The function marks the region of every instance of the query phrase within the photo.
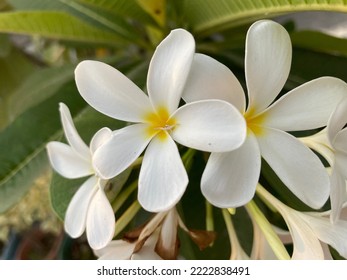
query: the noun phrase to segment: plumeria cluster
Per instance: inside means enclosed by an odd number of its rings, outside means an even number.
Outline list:
[[[346,200],[347,154],[347,83],[332,77],[322,77],[308,82],[277,98],[289,76],[292,50],[290,36],[281,25],[269,20],[255,22],[249,29],[246,38],[245,67],[247,94],[233,73],[225,66],[209,56],[195,52],[195,41],[190,33],[182,29],[173,30],[158,46],[150,62],[145,93],[119,71],[104,63],[95,61],[83,61],[75,69],[75,78],[78,90],[88,104],[105,115],[128,123],[125,127],[114,131],[103,127],[93,137],[88,147],[78,134],[67,106],[60,103],[61,118],[67,143],[49,142],[47,148],[52,167],[61,175],[67,178],[89,177],[72,198],[65,215],[65,231],[75,239],[86,231],[88,241],[97,256],[103,259],[174,259],[179,257],[178,227],[184,230],[201,249],[213,243],[216,237],[213,231],[188,230],[176,209],[189,183],[186,156],[197,150],[210,153],[201,180],[201,192],[208,202],[222,210],[231,243],[231,259],[264,259],[268,258],[293,259],[322,259],[331,257],[327,245],[331,245],[343,257],[347,258],[347,222],[341,216]],[[125,234],[122,240],[113,240],[116,231],[114,211],[104,191],[108,183],[135,164],[141,164],[138,179],[137,200],[142,209],[155,214],[147,223]],[[262,157],[292,193],[313,211],[301,212],[283,203],[259,183]],[[246,253],[239,242],[232,220],[233,208],[244,206],[253,222],[253,251]],[[287,227],[281,229],[270,223],[252,198],[256,196],[262,203],[281,215]],[[292,132],[318,130],[318,134],[302,138],[295,137]],[[285,242],[293,243],[293,251],[288,253]],[[331,205],[331,211],[319,212],[324,205]],[[328,168],[312,149],[327,160]]]

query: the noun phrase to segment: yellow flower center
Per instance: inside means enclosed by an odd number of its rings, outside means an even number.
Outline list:
[[[168,132],[171,132],[174,128],[176,124],[176,120],[174,118],[170,118],[168,110],[164,107],[159,107],[156,112],[152,112],[148,113],[145,117],[145,120],[149,125],[146,130],[146,134],[148,137],[152,137],[156,134],[161,140],[165,140],[168,136]]]
[[[264,134],[263,125],[264,122],[266,117],[266,114],[262,113],[257,115],[254,115],[254,109],[250,108],[252,109],[247,110],[247,111],[244,115],[246,121],[247,127],[247,129],[252,131],[256,136],[260,136]]]

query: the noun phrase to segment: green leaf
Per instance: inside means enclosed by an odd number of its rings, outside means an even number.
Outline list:
[[[88,6],[83,3],[79,1],[65,0],[37,0],[33,1],[21,0],[9,0],[15,10],[38,11],[56,11],[65,12],[80,19],[88,24],[106,31],[117,34],[124,38],[132,40],[136,40],[135,33],[135,29],[125,20],[125,16],[120,14],[121,15],[116,16],[106,13],[109,11],[101,9],[96,6]]]
[[[102,9],[111,13],[123,16],[123,17],[135,19],[142,22],[155,24],[155,22],[150,15],[147,14],[138,4],[136,0],[110,0],[112,1],[106,0],[77,0],[77,2],[83,3],[88,5]]]
[[[9,98],[8,103],[9,119],[13,120],[22,113],[29,108],[47,99],[57,92],[57,91],[61,86],[69,81],[73,80],[73,73],[75,65],[63,65],[65,66],[57,67],[47,68],[36,71],[31,75],[13,92]]]
[[[50,193],[51,201],[53,209],[60,219],[64,220],[65,213],[68,205],[72,197],[77,190],[87,178],[75,179],[76,180],[67,179],[63,177],[56,173],[54,173],[52,179],[50,187]],[[96,133],[100,128],[104,127],[108,127],[113,130],[118,129],[124,126],[124,123],[100,114],[100,113],[89,107],[88,107],[75,116],[74,121],[77,130],[86,143],[89,144],[92,135]],[[123,184],[126,182],[122,180],[125,174],[127,174],[126,179],[129,174],[125,173],[119,178],[121,181],[114,180],[115,184],[119,187],[119,184]]]
[[[16,203],[22,198],[32,185],[33,181],[43,173],[48,168],[45,147],[47,142],[51,140],[56,139],[62,135],[60,119],[58,111],[58,102],[65,102],[70,108],[74,116],[81,109],[85,103],[76,91],[75,87],[73,84],[63,88],[51,98],[44,102],[32,108],[19,117],[9,126],[0,133],[0,145],[1,149],[0,156],[0,213],[4,212]]]
[[[346,56],[347,54],[347,39],[334,37],[317,31],[301,31],[297,32],[290,33],[292,42],[294,46],[311,50],[330,53],[336,55],[338,54]]]
[[[8,101],[11,97],[14,90],[22,81],[26,77],[30,74],[36,71],[38,67],[34,65],[21,53],[16,49],[12,47],[8,40],[8,36],[2,35],[0,38],[1,49],[0,54],[0,121],[0,131],[9,124],[10,120],[9,114]]]
[[[221,30],[237,26],[242,24],[249,23],[262,18],[267,18],[286,13],[313,10],[320,10],[346,12],[347,10],[347,2],[335,0],[279,0],[275,1],[263,0],[216,0],[210,1],[191,0],[187,1],[183,1],[184,11],[189,24],[196,34],[204,35]]]
[[[7,33],[14,33],[32,35],[38,35],[54,39],[66,40],[111,45],[117,46],[124,43],[124,39],[110,32],[107,32],[94,27],[80,20],[75,17],[63,12],[22,11],[18,12],[14,12],[0,13],[0,32]]]

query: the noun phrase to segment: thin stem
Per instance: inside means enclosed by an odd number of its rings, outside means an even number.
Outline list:
[[[132,193],[137,187],[138,185],[138,181],[136,180],[130,184],[127,188],[117,196],[115,200],[112,204],[113,211],[116,212],[119,210],[119,209],[124,203]]]
[[[205,203],[206,207],[206,230],[209,231],[214,231],[214,224],[213,211],[213,207],[206,199]]]
[[[238,239],[232,220],[231,216],[228,210],[226,209],[222,209],[222,211],[223,217],[225,222],[229,237],[231,249],[231,252],[230,259],[234,260],[239,259],[249,259],[249,257],[243,250],[238,240]]]
[[[250,201],[246,206],[246,208],[253,219],[258,225],[267,240],[273,251],[278,258],[279,259],[284,260],[288,260],[291,258],[290,257],[287,251],[282,242],[278,236],[275,232],[272,226],[265,216],[258,207],[254,201]]]
[[[115,232],[114,237],[118,235],[130,222],[141,208],[141,206],[137,200],[135,200],[131,205],[116,222],[116,228]]]

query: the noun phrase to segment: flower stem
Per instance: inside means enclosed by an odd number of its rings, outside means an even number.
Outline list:
[[[258,207],[254,201],[250,201],[246,206],[246,208],[248,212],[253,218],[260,228],[272,249],[274,253],[278,258],[279,259],[284,260],[288,260],[291,258],[290,257],[287,251],[282,242],[278,236],[275,232],[272,226],[265,216]]]
[[[222,209],[222,211],[223,217],[225,222],[229,237],[231,248],[231,253],[230,258],[231,260],[242,259],[247,259],[249,258],[243,250],[238,240],[238,239],[232,220],[231,215],[228,210],[229,209]]]
[[[213,207],[206,199],[205,203],[206,207],[206,230],[209,231],[214,231],[214,224],[213,211]]]
[[[135,181],[130,184],[124,191],[120,193],[112,204],[112,209],[113,207],[114,212],[117,212],[119,209],[128,198],[135,189],[137,188],[138,182],[136,179]]]
[[[192,149],[188,149],[182,157],[182,161],[187,171],[190,170],[191,167],[193,162],[193,158],[196,152],[196,150]]]
[[[118,235],[129,223],[141,208],[141,207],[138,201],[136,199],[131,205],[116,222],[116,228],[115,232],[114,237]]]

